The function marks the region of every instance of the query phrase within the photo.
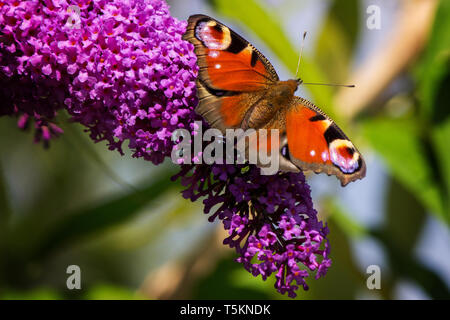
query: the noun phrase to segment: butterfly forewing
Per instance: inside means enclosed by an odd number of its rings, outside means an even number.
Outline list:
[[[236,33],[218,21],[207,16],[201,15],[194,15],[189,18],[188,25],[184,38],[194,44],[200,70],[200,79],[212,88],[219,90],[236,91],[247,91],[260,90],[262,86],[278,81],[279,79],[273,67],[270,63],[260,52],[244,39]]]
[[[194,15],[189,18],[188,25],[184,38],[194,44],[199,66],[199,75],[197,81],[199,104],[196,110],[211,125],[222,130],[239,127],[247,112],[255,102],[259,101],[265,90],[279,79],[273,67],[265,57],[249,43],[232,30],[216,20],[204,15]]]

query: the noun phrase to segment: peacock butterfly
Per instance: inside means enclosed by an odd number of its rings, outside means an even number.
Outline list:
[[[310,101],[293,95],[301,83],[301,79],[281,81],[270,62],[252,45],[232,30],[213,18],[203,15],[192,15],[188,21],[188,26],[183,38],[193,44],[198,59],[199,73],[196,83],[199,103],[195,110],[213,127],[223,131],[233,128],[279,130],[280,141],[276,151],[280,153],[280,170],[294,172],[311,170],[317,173],[323,172],[337,177],[343,186],[365,176],[366,166],[361,154],[337,125],[329,117]]]

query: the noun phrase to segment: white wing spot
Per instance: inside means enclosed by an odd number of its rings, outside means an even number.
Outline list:
[[[217,58],[219,54],[218,51],[214,50],[212,50],[209,54],[209,56],[213,58]]]

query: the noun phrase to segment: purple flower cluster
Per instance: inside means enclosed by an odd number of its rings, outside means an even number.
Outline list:
[[[47,69],[42,67],[48,65],[47,61],[48,55],[39,55],[36,49],[36,45],[42,21],[42,14],[37,14],[36,7],[43,7],[36,1],[1,1],[0,6],[0,115],[15,115],[19,116],[18,125],[22,130],[28,127],[31,119],[35,119],[35,141],[43,140],[47,144],[51,137],[59,134],[63,131],[50,121],[56,116],[56,111],[63,106],[65,84],[54,78],[45,77]]]
[[[158,164],[171,155],[174,144],[172,133],[177,129],[187,129],[195,135],[195,121],[201,118],[193,112],[197,102],[195,91],[195,78],[198,72],[193,46],[181,38],[187,25],[170,16],[167,4],[161,0],[60,0],[28,1],[6,0],[0,3],[0,115],[18,115],[18,127],[25,128],[33,119],[37,140],[48,141],[63,131],[53,123],[57,110],[66,109],[73,120],[86,126],[93,141],[107,140],[110,149],[122,152],[122,145],[127,139],[135,157],[140,157]],[[239,256],[237,260],[253,275],[261,275],[264,280],[274,273],[276,279],[275,288],[293,298],[299,285],[307,289],[305,279],[314,271],[317,278],[325,274],[330,265],[327,229],[318,219],[311,200],[310,191],[302,173],[281,173],[271,176],[262,176],[258,167],[239,165],[190,165],[184,164],[178,176],[186,187],[183,196],[194,201],[204,197],[205,213],[212,213],[209,220],[220,219],[229,235],[223,242],[235,249]]]
[[[317,219],[317,212],[314,210],[309,188],[302,173],[281,173],[271,176],[264,176],[256,166],[233,166],[225,165],[207,165],[185,166],[175,178],[180,177],[183,185],[187,187],[183,194],[184,197],[194,201],[204,196],[205,213],[213,213],[208,220],[213,221],[217,218],[221,220],[229,235],[223,242],[235,249],[239,256],[237,260],[254,276],[262,275],[263,280],[275,273],[275,288],[282,294],[287,292],[290,297],[295,297],[299,285],[308,290],[305,280],[311,272],[316,271],[316,279],[324,275],[331,264],[329,256],[328,228]]]
[[[0,4],[0,100],[0,115],[24,114],[26,120],[34,118],[44,140],[61,131],[56,126],[47,124],[55,117],[57,109],[66,108],[74,121],[85,125],[94,141],[107,140],[110,148],[122,152],[122,145],[127,139],[135,157],[142,157],[157,164],[170,154],[173,144],[170,138],[173,131],[178,128],[191,129],[190,124],[195,115],[193,109],[196,104],[194,80],[198,70],[192,45],[181,39],[187,25],[170,16],[167,4],[160,0],[72,0],[19,1],[7,0]]]

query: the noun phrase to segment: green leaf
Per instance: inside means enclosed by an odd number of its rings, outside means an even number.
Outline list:
[[[381,232],[387,236],[398,247],[403,251],[408,253],[412,252],[420,239],[425,222],[426,216],[426,208],[415,195],[408,190],[396,179],[391,178],[386,185],[385,211],[386,209],[385,220]]]
[[[437,182],[442,189],[443,209],[446,221],[450,221],[450,206],[449,202],[450,194],[450,157],[448,143],[450,139],[450,111],[449,107],[450,101],[450,92],[448,89],[450,85],[450,1],[441,1],[438,7],[431,35],[422,58],[417,68],[415,73],[418,83],[417,94],[421,109],[422,122],[435,155],[434,159],[434,167],[437,177]]]
[[[359,238],[367,235],[367,231],[364,226],[363,226],[353,219],[350,216],[336,199],[332,198],[327,198],[329,199],[324,199],[323,203],[325,211],[331,213],[330,218],[335,224],[339,226],[342,231],[350,238]]]
[[[138,214],[144,207],[164,193],[173,185],[169,177],[174,173],[170,171],[166,171],[154,177],[147,186],[124,195],[117,195],[112,197],[109,201],[91,208],[83,209],[70,215],[65,219],[48,231],[46,238],[42,240],[39,247],[37,248],[35,256],[40,257],[47,254],[60,247],[83,237],[96,234],[114,226],[119,225],[129,220]]]
[[[4,176],[3,171],[3,167],[0,161],[0,255],[3,249],[6,244],[8,233],[8,226],[12,212],[9,202],[7,183]]]
[[[329,15],[339,24],[341,31],[345,36],[346,46],[347,44],[348,49],[353,49],[356,44],[358,38],[360,21],[359,18],[359,9],[360,1],[356,0],[350,0],[342,1],[334,0],[334,1],[329,11]]]
[[[383,274],[382,289],[387,285],[393,287],[399,280],[410,279],[417,283],[433,299],[444,299],[448,298],[448,290],[443,279],[436,273],[421,263],[421,259],[415,256],[415,247],[421,236],[426,218],[425,208],[419,203],[417,198],[395,179],[390,179],[390,183],[387,185],[386,214],[386,220],[381,229],[372,230],[369,234],[371,235],[381,243],[387,256],[389,264],[389,281],[385,281],[386,274]],[[389,296],[390,300],[396,296]]]
[[[351,54],[346,37],[341,27],[332,15],[326,19],[322,27],[322,30],[319,36],[316,45],[315,52],[316,62],[320,65],[322,70],[326,73],[331,83],[344,83],[348,75],[348,71],[350,63]]]
[[[14,289],[9,290],[5,290],[0,296],[0,300],[59,300],[63,297],[57,293],[54,289],[46,288],[38,288],[24,291],[18,291]]]
[[[193,286],[191,299],[195,300],[226,299],[232,297],[235,299],[270,299],[272,294],[276,292],[273,286],[273,282],[269,279],[269,287],[262,281],[261,277],[254,277],[241,267],[243,266],[233,261],[234,255],[226,255],[215,263],[214,269],[204,274]],[[242,281],[236,281],[237,279]]]
[[[434,149],[438,157],[438,163],[440,172],[443,180],[445,184],[444,188],[446,189],[444,196],[447,219],[449,219],[450,211],[450,151],[449,143],[450,139],[450,118],[446,122],[434,128],[432,135],[433,145],[434,143]]]
[[[417,127],[414,122],[405,120],[378,119],[363,122],[363,133],[366,138],[374,148],[384,159],[391,170],[391,174],[404,184],[421,202],[425,206],[441,219],[449,223],[449,217],[444,212],[444,206],[440,188],[434,177],[433,167],[429,160],[428,154],[429,150],[423,144],[417,131]]]
[[[146,298],[140,294],[130,290],[130,289],[108,284],[101,284],[97,285],[88,291],[88,292],[84,297],[84,299],[89,300],[143,300]]]
[[[359,29],[359,9],[357,0],[350,0],[346,1],[334,1],[325,18],[321,26],[321,30],[319,34],[314,52],[315,59],[329,79],[331,83],[343,83],[347,80],[352,56],[352,51],[356,43]]]
[[[94,164],[107,176],[112,180],[125,189],[129,189],[131,186],[120,178],[115,171],[111,168],[94,147],[92,141],[82,130],[81,126],[74,123],[69,120],[68,115],[64,113],[60,113],[58,118],[61,118],[61,126],[64,131],[64,139],[63,141],[76,150],[83,150],[82,155],[86,157],[86,159]]]
[[[430,38],[423,56],[422,62],[420,63],[416,73],[419,82],[418,91],[418,96],[421,103],[423,114],[428,118],[438,121],[442,120],[441,113],[445,112],[448,117],[448,106],[437,102],[437,97],[439,90],[443,89],[441,85],[443,79],[448,72],[450,65],[450,1],[441,1],[437,12]],[[448,85],[446,91],[448,96]]]
[[[294,75],[297,67],[299,53],[292,44],[288,38],[277,18],[269,12],[256,0],[209,0],[218,12],[228,17],[235,19],[244,25],[263,41]],[[324,86],[309,86],[308,91],[313,98],[314,103],[331,116],[334,116],[332,105],[332,89]],[[305,55],[303,55],[301,68],[303,77],[309,82],[314,82],[329,83],[326,77],[314,63]],[[301,35],[299,32],[299,39]]]
[[[121,228],[110,235],[118,248],[125,250],[130,250],[147,245],[152,242],[160,241],[165,234],[172,232],[178,232],[175,230],[184,230],[190,228],[191,225],[199,221],[205,222],[204,215],[198,215],[203,209],[203,205],[201,201],[192,202],[184,198],[175,190],[161,195],[156,203],[146,207],[142,213],[145,219],[137,219],[131,223]],[[153,217],[147,217],[147,213],[153,213]]]
[[[449,204],[450,184],[450,158],[448,144],[450,137],[449,127],[450,117],[450,110],[448,106],[450,103],[450,92],[448,89],[450,85],[450,1],[440,1],[437,11],[431,34],[421,60],[414,71],[418,82],[417,95],[421,112],[420,125],[425,132],[427,141],[431,144],[430,148],[433,152],[432,165],[429,166],[435,175],[436,185],[441,188],[442,216],[448,222],[450,219],[450,208]]]

